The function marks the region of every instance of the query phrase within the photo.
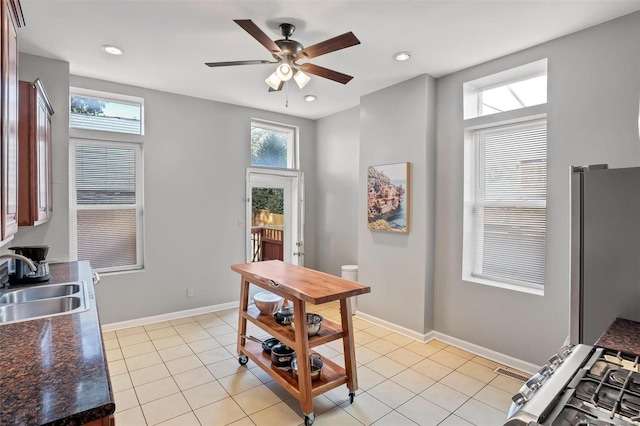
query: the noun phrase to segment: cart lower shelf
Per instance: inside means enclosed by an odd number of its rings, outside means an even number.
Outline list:
[[[298,399],[300,399],[300,393],[297,379],[293,375],[290,371],[283,370],[272,365],[271,359],[270,355],[264,352],[261,345],[252,341],[246,340],[245,345],[240,348],[241,352],[258,365],[275,380],[279,383],[291,394]],[[315,397],[348,382],[348,378],[345,369],[326,358],[322,357],[324,363],[321,377],[312,382],[312,396]]]

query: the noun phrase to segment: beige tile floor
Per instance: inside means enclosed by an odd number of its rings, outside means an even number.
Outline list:
[[[116,426],[173,425],[179,426],[202,425],[232,425],[283,426],[303,424],[304,419],[296,400],[251,361],[245,366],[239,366],[236,351],[237,308],[224,311],[103,333],[116,404]],[[523,383],[492,372],[499,364],[436,340],[425,344],[356,318],[354,322],[359,389],[353,404],[349,404],[347,387],[343,386],[315,398],[315,425],[388,425],[495,426],[504,424],[511,397]],[[342,344],[339,340],[314,349],[343,366]],[[307,309],[339,323],[339,312],[337,303],[311,307]],[[265,338],[267,333],[249,323],[249,334]]]

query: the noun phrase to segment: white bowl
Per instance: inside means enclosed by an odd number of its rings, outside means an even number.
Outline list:
[[[255,294],[253,298],[256,306],[262,314],[267,315],[273,315],[283,304],[284,298],[273,293],[269,292],[260,292]]]

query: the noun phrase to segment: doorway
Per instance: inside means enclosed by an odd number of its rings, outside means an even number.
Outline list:
[[[303,174],[297,171],[271,170],[248,168],[246,179],[247,184],[246,193],[247,202],[246,221],[246,262],[252,262],[277,259],[282,261],[300,266],[304,266],[303,219]]]

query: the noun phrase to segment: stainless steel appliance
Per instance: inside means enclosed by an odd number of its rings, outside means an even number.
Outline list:
[[[571,199],[571,301],[570,342],[577,345],[564,347],[522,387],[514,397],[506,425],[513,426],[613,426],[640,425],[640,386],[639,359],[635,355],[592,346],[617,317],[640,322],[640,246],[640,167],[617,169],[609,169],[607,164],[573,168]]]
[[[605,164],[585,167],[574,167],[572,177],[571,212],[571,308],[570,339],[571,343],[593,344],[617,317],[640,322],[640,227],[640,167],[616,169],[608,169]]]
[[[628,426],[640,424],[640,386],[639,357],[602,348],[581,344],[573,347],[563,347],[560,352],[549,359],[549,363],[530,379],[513,398],[513,402],[505,426]]]
[[[45,282],[51,279],[49,265],[45,260],[50,246],[44,245],[37,246],[16,246],[8,248],[16,254],[24,256],[31,260],[37,269],[33,272],[30,267],[24,262],[18,259],[14,259],[14,272],[9,274],[9,279],[10,283],[21,284]]]

